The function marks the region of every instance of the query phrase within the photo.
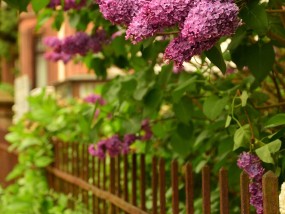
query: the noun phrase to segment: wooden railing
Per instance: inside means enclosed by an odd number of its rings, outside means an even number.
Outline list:
[[[139,155],[133,154],[102,160],[92,157],[88,154],[88,146],[75,143],[64,143],[58,142],[54,144],[55,160],[52,166],[47,167],[49,185],[56,191],[70,194],[74,198],[82,199],[90,213],[99,214],[111,213],[112,214],[124,213],[137,214],[148,214],[146,213],[159,214],[169,213],[176,214],[181,213],[194,214],[194,174],[190,163],[185,164],[182,174],[177,160],[173,160],[171,164],[170,175],[165,169],[165,161],[154,156],[151,161],[151,166],[146,165],[146,159],[143,154]],[[278,195],[278,178],[270,171],[263,176],[263,194],[264,214],[275,214],[279,213]],[[219,210],[221,214],[230,214],[229,202],[233,198],[229,198],[228,181],[228,171],[223,168],[219,170],[218,180],[218,184],[220,195],[220,206]],[[211,189],[210,168],[206,165],[202,170],[201,181],[202,210],[204,214],[211,214]],[[240,178],[240,193],[235,197],[240,197],[240,213],[245,214],[250,214],[249,193],[248,187],[249,179],[245,173],[241,173]],[[172,203],[166,203],[166,190],[171,187],[171,193]],[[185,183],[184,187],[185,195],[182,200],[179,196],[181,192],[179,188],[181,182]],[[184,203],[185,207],[183,212],[179,206],[179,203]]]

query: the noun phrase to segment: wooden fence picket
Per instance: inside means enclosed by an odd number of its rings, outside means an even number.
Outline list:
[[[210,186],[210,170],[209,166],[204,166],[202,170],[202,189],[203,209],[203,214],[210,214],[211,212],[211,200],[210,195],[211,191]]]
[[[229,214],[229,207],[228,190],[228,171],[226,170],[227,169],[221,168],[219,172],[219,180],[220,198],[220,214]]]
[[[278,189],[278,177],[271,171],[269,171],[263,176],[262,180],[263,198],[263,204],[264,214],[278,214],[279,212],[279,201],[278,194],[279,196]]]
[[[193,176],[192,165],[189,163],[187,163],[185,167],[185,184],[186,202],[186,214],[194,214],[194,180]]]

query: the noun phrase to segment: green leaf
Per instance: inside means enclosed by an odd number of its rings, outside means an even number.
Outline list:
[[[245,26],[241,26],[235,33],[231,39],[231,43],[229,44],[228,49],[231,50],[236,49],[241,43],[246,36],[246,30]]]
[[[38,167],[45,167],[49,165],[49,164],[53,162],[53,158],[45,156],[41,156],[43,157],[39,157],[35,159],[35,165]]]
[[[188,98],[184,96],[178,103],[174,103],[173,108],[175,114],[179,121],[183,122],[184,124],[188,124],[190,120],[193,115],[194,107],[192,102],[191,99]]]
[[[247,101],[249,97],[247,92],[245,91],[243,91],[241,97],[240,97],[242,105],[242,107],[245,107],[247,103]]]
[[[250,7],[245,7],[244,10],[242,10],[240,15],[243,20],[247,25],[253,29],[259,34],[263,35],[267,32],[269,28],[267,14],[265,4],[259,4],[259,1],[254,1],[248,6]]]
[[[239,47],[232,51],[232,59],[236,64],[239,69],[242,69],[244,66],[248,66],[253,75],[256,79],[257,81],[261,82],[269,73],[272,69],[273,63],[274,63],[275,55],[272,44],[268,43],[266,44],[260,43],[256,43],[256,44],[249,46],[243,45],[237,46]]]
[[[231,123],[232,117],[229,115],[228,115],[226,120],[225,127],[225,128],[229,127],[230,123]]]
[[[196,79],[197,77],[193,76],[195,77],[193,77],[189,79],[188,79],[180,84],[179,85],[176,89],[174,89],[172,93],[172,97],[175,103],[176,102],[180,101],[180,100],[183,95],[188,89],[190,87],[194,84],[195,84]]]
[[[194,129],[194,127],[192,123],[185,124],[183,123],[179,123],[177,126],[177,133],[182,139],[187,140],[191,139],[193,135]]]
[[[271,154],[268,147],[267,146],[267,145],[264,146],[259,148],[255,150],[256,153],[261,160],[266,163],[270,163],[274,164],[274,161],[272,157],[271,158]]]
[[[285,113],[281,113],[276,115],[275,115],[268,120],[265,124],[265,128],[271,128],[282,125],[285,125]]]
[[[18,148],[19,151],[21,151],[27,148],[33,146],[42,144],[40,143],[42,142],[38,139],[34,137],[31,137],[23,139],[21,143]]]
[[[270,163],[274,164],[274,160],[271,155],[279,151],[281,147],[281,142],[280,140],[276,140],[259,148],[255,150],[255,151],[258,156],[263,162]]]
[[[219,48],[215,46],[214,47],[207,51],[205,51],[205,54],[208,59],[221,70],[221,71],[224,75],[226,71],[226,65],[222,54],[220,48]]]
[[[250,127],[249,124],[247,124],[237,129],[234,135],[234,146],[233,150],[235,150],[241,147],[245,147],[245,148],[249,147],[251,135]]]
[[[8,175],[6,178],[7,181],[9,181],[16,178],[20,176],[24,173],[25,169],[25,166],[23,165],[17,164],[19,165],[16,165],[13,169]]]
[[[26,11],[27,7],[30,2],[30,0],[4,0],[8,5],[17,9],[21,11],[19,12]]]
[[[269,73],[272,69],[273,64],[275,59],[275,53],[272,44],[267,43],[269,44],[257,44],[253,45],[248,48],[246,56],[247,58],[247,64],[250,70],[254,76],[258,81],[262,81]]]
[[[217,118],[223,111],[228,101],[228,97],[220,98],[214,95],[209,97],[205,100],[205,101],[203,105],[203,111],[206,116],[210,119],[213,120]]]
[[[191,139],[185,139],[181,138],[181,137],[178,133],[174,133],[171,138],[170,143],[171,146],[174,152],[177,152],[179,155],[184,156],[188,154],[191,150],[192,146]]]
[[[35,12],[39,12],[40,10],[44,8],[49,4],[50,0],[33,0],[31,1],[33,9]]]

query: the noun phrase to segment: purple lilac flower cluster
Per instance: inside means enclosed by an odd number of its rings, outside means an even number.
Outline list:
[[[108,41],[107,35],[105,31],[99,28],[95,34],[90,36],[87,34],[83,32],[79,32],[74,35],[66,37],[67,38],[61,39],[60,39],[56,37],[46,37],[43,41],[44,44],[49,47],[53,49],[52,51],[45,54],[46,59],[53,61],[57,61],[61,60],[65,63],[66,63],[72,59],[73,55],[80,54],[78,55],[84,56],[90,51],[94,53],[99,53],[97,52],[101,51],[103,45],[107,43]]]
[[[131,144],[133,144],[137,138],[136,136],[132,134],[129,134],[124,136],[123,140],[120,139],[118,135],[113,135],[112,137],[99,141],[96,145],[92,144],[89,147],[89,154],[93,156],[97,156],[98,158],[103,159],[105,158],[107,153],[111,156],[109,157],[114,157],[120,154],[126,154],[129,152],[130,148],[129,148]]]
[[[196,54],[201,54],[202,51],[207,50],[214,46],[221,36],[232,35],[240,24],[240,20],[238,16],[239,9],[233,0],[100,0],[98,3],[103,16],[115,24],[120,24],[127,25],[126,38],[132,40],[133,44],[149,37],[157,35],[171,27],[178,26],[179,30],[177,37],[171,41],[165,51],[164,59],[174,61],[177,70],[182,69],[183,62],[188,61]]]
[[[62,6],[62,9],[66,11],[71,9],[75,9],[78,10],[85,6],[86,4],[86,0],[50,0],[50,3],[48,5],[49,8],[55,9],[59,6]]]
[[[250,204],[256,208],[256,213],[259,214],[263,214],[263,206],[262,185],[262,177],[265,171],[265,170],[262,166],[261,161],[257,156],[251,153],[247,152],[242,152],[239,156],[237,163],[238,167],[245,171],[248,175],[251,180],[250,185],[249,183],[250,200]]]
[[[94,104],[97,103],[102,106],[106,104],[105,100],[99,95],[97,94],[91,94],[87,96],[83,99],[83,100],[88,103]]]
[[[134,134],[125,134],[122,140],[118,135],[113,135],[112,137],[99,141],[96,145],[92,144],[89,147],[89,154],[93,156],[95,156],[101,159],[104,159],[108,153],[110,157],[114,157],[120,154],[126,154],[130,152],[130,147],[136,140],[140,140],[145,141],[150,140],[153,134],[151,129],[150,127],[149,120],[143,120],[141,127],[142,132],[143,130],[143,135],[139,136],[138,136]]]

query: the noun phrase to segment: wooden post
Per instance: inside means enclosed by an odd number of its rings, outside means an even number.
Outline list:
[[[154,157],[152,159],[152,212],[153,214],[157,214],[158,213],[157,208],[157,196],[158,190],[157,186],[158,182],[157,163],[157,159],[158,158]]]
[[[220,198],[220,214],[229,214],[229,207],[228,190],[228,171],[226,170],[227,169],[221,168],[219,172],[219,180]]]
[[[193,176],[192,165],[189,163],[186,164],[185,177],[185,183],[186,201],[186,214],[194,214],[194,180]]]
[[[203,207],[203,214],[209,214],[211,213],[210,202],[210,192],[211,194],[210,185],[210,170],[209,166],[204,166],[202,170],[202,189]]]
[[[249,214],[250,212],[250,203],[249,186],[249,179],[247,174],[243,171],[240,175],[240,185],[241,203],[241,213],[244,214]]]
[[[175,214],[179,214],[179,204],[178,187],[178,164],[177,160],[173,160],[171,166],[171,177],[172,195],[172,213]]]
[[[160,159],[159,162],[159,189],[160,195],[159,193],[160,199],[160,214],[165,214],[166,212],[166,189],[165,172],[165,163],[164,159]]]
[[[262,179],[263,199],[263,209],[264,209],[263,213],[266,214],[278,214],[279,212],[279,203],[278,182],[278,178],[272,171],[268,171],[263,177]]]

